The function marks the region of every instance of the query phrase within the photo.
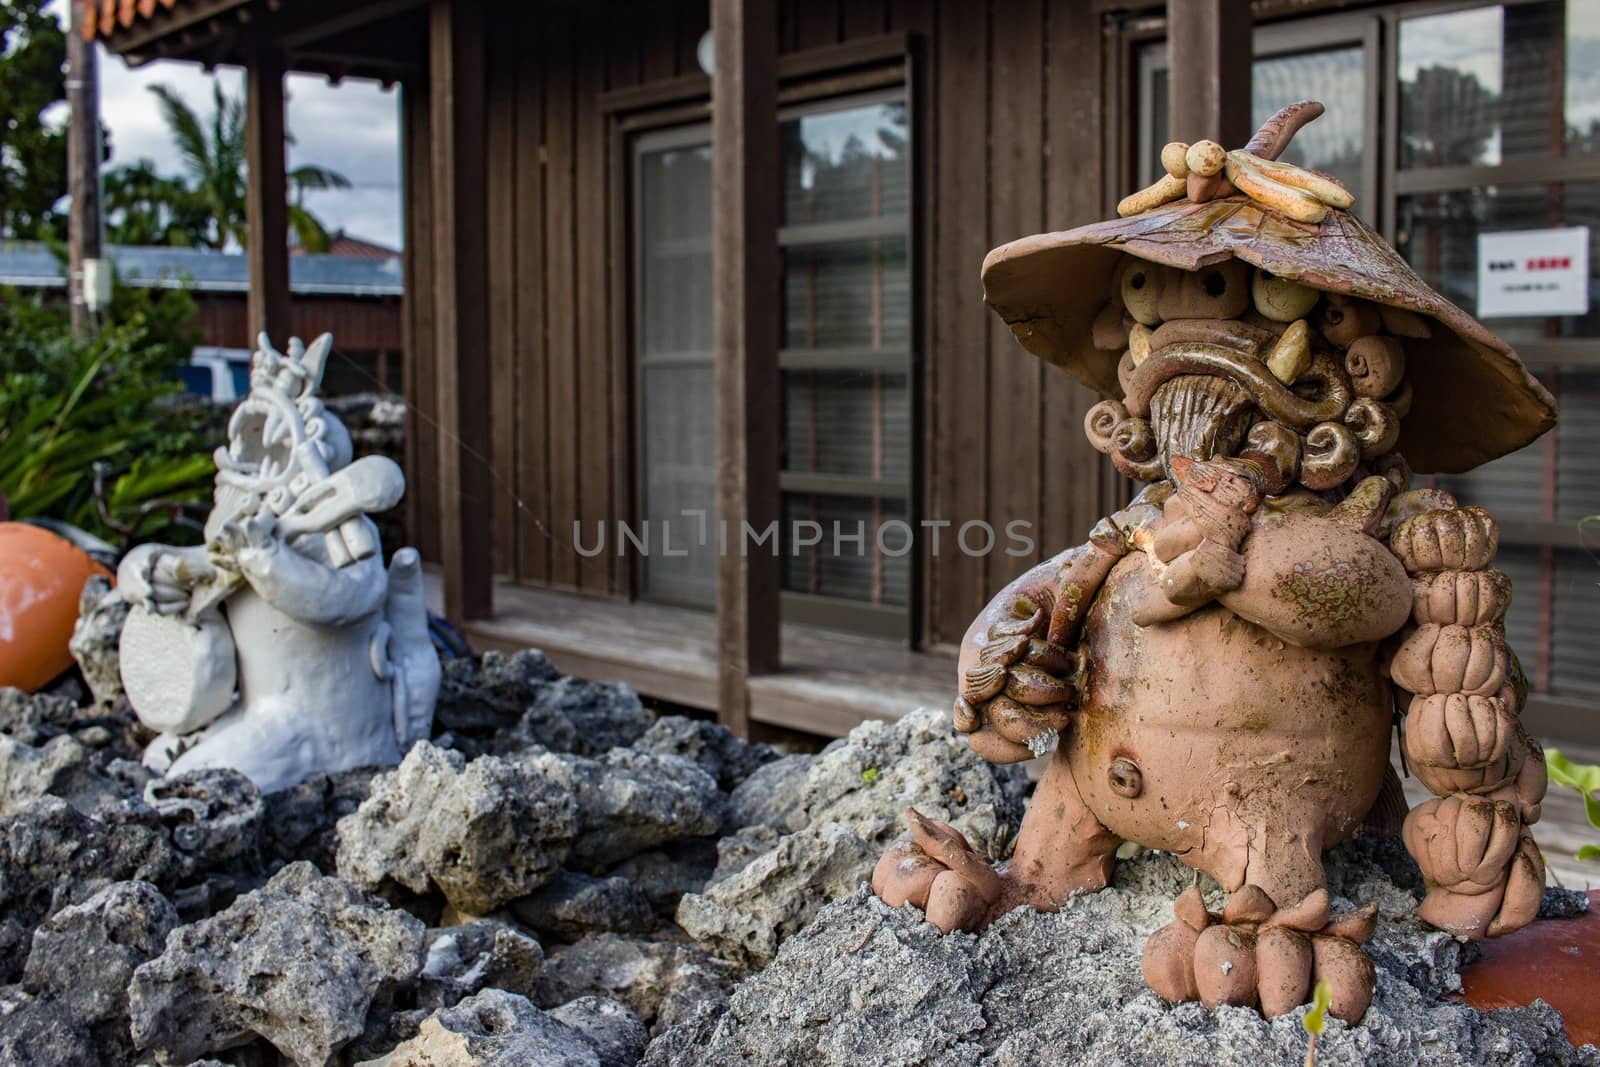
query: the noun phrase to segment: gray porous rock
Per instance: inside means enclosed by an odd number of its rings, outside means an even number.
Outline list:
[[[78,615],[68,647],[98,705],[109,708],[124,696],[120,673],[120,637],[130,607],[105,576],[96,575],[88,578],[80,595]]]
[[[48,691],[34,694],[10,687],[0,687],[0,734],[29,745],[40,746],[51,738],[67,732],[82,719],[83,714],[77,702],[68,695]]]
[[[588,936],[575,943],[552,949],[539,980],[536,1001],[541,1007],[555,1007],[581,997],[599,995],[624,1003],[648,1025],[670,1026],[686,1015],[693,1004],[725,1002],[736,975],[735,967],[708,954],[693,942],[641,938],[607,933]]]
[[[416,1035],[381,1057],[360,1062],[356,1067],[609,1067],[616,1062],[602,1057],[611,1052],[619,1027],[613,1022],[598,1021],[588,1030],[580,1030],[539,1009],[522,996],[496,989],[486,989],[450,1008],[441,1009],[423,1020]]]
[[[79,810],[92,815],[123,796],[120,784],[100,771],[95,752],[68,733],[48,738],[38,748],[0,734],[0,816],[16,814],[42,796],[54,796],[66,800]]]
[[[635,1067],[649,1042],[649,1034],[639,1017],[627,1007],[607,997],[588,996],[573,1000],[549,1012],[550,1017],[576,1030],[596,1051],[601,1067]]]
[[[174,886],[187,867],[171,846],[163,828],[153,822],[147,809],[129,814],[112,810],[105,819],[86,816],[58,797],[42,797],[17,814],[0,819],[0,983],[12,981],[20,974],[34,926],[62,908],[85,901],[114,881],[146,880],[165,892]]]
[[[754,772],[733,794],[731,822],[744,828],[718,842],[719,865],[704,891],[682,897],[677,914],[678,924],[722,957],[746,967],[763,967],[786,937],[809,921],[823,902],[850,893],[869,876],[884,847],[902,832],[904,808],[911,806],[960,828],[979,851],[998,858],[1017,831],[1025,805],[1026,775],[1019,766],[996,767],[977,757],[956,733],[944,713],[922,708],[893,723],[868,722],[814,757],[793,757],[772,762]]]
[[[759,825],[787,830],[789,818],[799,811],[808,776],[815,757],[801,753],[781,757],[756,769],[732,791],[729,803],[729,826],[734,829]]]
[[[659,717],[632,745],[636,750],[684,757],[697,764],[716,780],[720,789],[732,791],[758,768],[777,758],[777,754],[765,743],[752,744],[734,735],[727,727],[715,722],[676,715]]]
[[[136,881],[112,883],[82,903],[60,909],[35,930],[22,977],[22,988],[32,1000],[23,1009],[32,1018],[34,1035],[73,1031],[59,1048],[72,1051],[92,1046],[95,1056],[79,1062],[123,1063],[132,1059],[133,1049],[129,1036],[128,983],[136,967],[162,953],[166,938],[179,921],[174,907],[151,883]],[[50,1062],[59,1059],[44,1049],[36,1050],[37,1061]],[[60,1023],[39,1027],[49,1017],[59,1017]]]
[[[477,658],[460,658],[443,661],[441,684],[435,708],[435,731],[442,732],[447,730],[459,734],[478,734],[508,729],[516,725],[541,690],[560,675],[546,655],[536,650],[523,650],[511,655],[490,651]]]
[[[517,729],[519,739],[557,750],[570,751],[581,755],[600,756],[614,748],[631,745],[650,728],[652,720],[633,689],[623,684],[589,682],[571,677],[561,677],[540,689]],[[550,728],[542,724],[568,722],[572,730],[570,743],[564,746],[551,745],[541,735]]]
[[[784,836],[737,872],[710,885],[704,893],[683,896],[676,915],[679,926],[722,958],[753,969],[767,965],[781,942],[809,922],[824,902],[853,893],[875,860],[874,849],[844,823],[828,823]]]
[[[543,950],[537,941],[507,924],[491,920],[477,920],[451,927],[431,929],[426,934],[426,957],[419,984],[418,1003],[429,1011],[451,1006],[485,988],[495,988],[533,998],[544,963]]]
[[[1119,865],[1112,888],[1072,898],[1054,915],[1019,907],[981,933],[942,935],[913,908],[890,909],[864,888],[823,908],[811,924],[787,941],[771,965],[738,987],[725,1013],[700,1012],[655,1039],[643,1062],[656,1067],[689,1062],[701,1067],[751,1063],[837,1067],[866,1063],[893,1065],[1157,1064],[1201,1067],[1298,1067],[1307,1057],[1302,1008],[1269,1022],[1250,1009],[1224,1008],[1212,1013],[1196,1002],[1169,1007],[1146,988],[1140,973],[1140,953],[1148,934],[1171,919],[1173,893],[1195,877],[1168,854],[1149,853]],[[1572,1049],[1563,1034],[1558,1013],[1546,1006],[1483,1013],[1448,997],[1458,987],[1462,944],[1416,919],[1414,895],[1393,886],[1364,842],[1337,849],[1330,859],[1330,889],[1343,901],[1377,900],[1382,918],[1369,948],[1377,968],[1376,996],[1360,1026],[1331,1019],[1317,1049],[1318,1067],[1600,1064],[1600,1051]],[[1221,903],[1212,882],[1209,903]]]
[[[685,893],[702,891],[710,880],[718,862],[718,842],[710,838],[688,838],[627,859],[612,869],[611,874],[634,883],[644,894],[658,915],[670,919],[675,913],[679,901]]]
[[[598,758],[540,753],[527,757],[529,763],[554,779],[566,768],[568,780],[574,780],[581,827],[568,858],[568,866],[596,875],[632,856],[678,840],[715,834],[721,826],[725,800],[711,776],[686,758],[614,748]]]
[[[924,814],[947,822],[963,832],[976,848],[999,857],[1020,826],[1028,779],[1022,765],[995,766],[979,757],[953,728],[948,711],[921,707],[895,722],[870,721],[857,727],[846,737],[832,743],[812,761],[790,829],[840,822],[850,826],[866,841],[881,848],[903,832],[903,811],[913,805]]]
[[[554,879],[531,894],[511,902],[510,909],[519,922],[543,934],[569,942],[594,932],[646,933],[656,925],[656,916],[649,899],[635,883],[618,876],[595,877],[572,871],[561,871]]]
[[[88,1027],[79,1023],[70,1008],[47,998],[37,997],[16,986],[0,990],[0,1067],[78,1067],[118,1062],[115,1052],[108,1058],[91,1034]]]
[[[266,805],[251,779],[235,770],[220,767],[201,769],[147,783],[143,798],[169,832],[173,846],[198,869],[212,869],[235,865],[256,866]]]
[[[173,931],[162,954],[137,968],[129,985],[131,1032],[136,1046],[154,1051],[165,1063],[184,1063],[263,1037],[296,1065],[324,1067],[344,1045],[363,1033],[370,1009],[382,1010],[398,991],[415,980],[424,963],[424,924],[342,880],[322,876],[307,862],[287,866],[261,888],[244,896],[216,916]]]
[[[299,859],[309,860],[325,873],[335,872],[338,843],[337,824],[340,819],[355,812],[370,793],[372,779],[378,772],[378,768],[358,768],[339,772],[315,774],[294,786],[265,796],[266,812],[262,829],[262,851],[267,862],[280,865]]]
[[[580,827],[572,777],[560,762],[538,763],[485,755],[469,762],[459,753],[419,741],[396,769],[373,778],[369,797],[338,825],[338,871],[342,876],[381,893],[397,886],[416,894],[439,890],[460,915],[481,916],[553,879]]]

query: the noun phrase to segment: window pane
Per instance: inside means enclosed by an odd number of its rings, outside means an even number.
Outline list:
[[[785,249],[784,254],[784,321],[781,335],[783,347],[794,349],[862,348],[903,349],[909,344],[910,298],[905,239],[897,236]]]
[[[1541,2],[1481,8],[1404,20],[1399,35],[1400,119],[1400,167],[1490,165],[1516,158],[1600,151],[1600,0],[1545,0]]]
[[[1600,430],[1600,371],[1565,369],[1558,376],[1540,375],[1557,396],[1559,415],[1556,430],[1556,520],[1566,523],[1576,523],[1588,516],[1600,515]],[[1600,548],[1600,525],[1590,531],[1595,544]]]
[[[708,359],[711,348],[710,146],[702,144],[642,154],[640,161],[639,224],[641,231],[640,268],[642,288],[640,340],[646,354],[704,352]]]
[[[1448,299],[1476,315],[1478,234],[1482,232],[1572,226],[1590,226],[1591,293],[1595,292],[1600,263],[1600,182],[1541,185],[1504,185],[1398,198],[1396,247],[1424,279]],[[1565,337],[1600,337],[1600,303],[1592,299],[1589,315],[1546,318],[1494,318],[1485,322],[1491,330],[1513,343]]]
[[[784,165],[783,222],[784,226],[907,215],[909,164],[906,107],[902,100],[813,113],[780,123],[780,149]]]
[[[907,602],[910,553],[908,549],[909,527],[898,525],[907,521],[903,500],[810,494],[785,494],[783,532],[789,541],[784,550],[784,588],[789,591],[859,601],[879,605],[903,607]],[[878,553],[877,544],[880,529],[884,547],[896,555]],[[799,541],[819,539],[820,543],[801,547]]]
[[[902,481],[908,476],[909,418],[906,374],[879,371],[804,371],[787,371],[784,375],[784,469],[801,472]]]
[[[714,530],[714,446],[712,409],[712,299],[710,253],[709,146],[703,143],[640,153],[638,164],[639,292],[637,379],[640,458],[640,525],[634,528],[636,536],[649,538],[647,549],[626,549],[640,560],[642,591],[647,598],[709,608],[715,599],[715,537],[701,538],[702,530]]]
[[[1255,60],[1252,70],[1252,119],[1258,126],[1284,105],[1307,99],[1322,101],[1327,107],[1324,115],[1298,132],[1281,159],[1288,163],[1325,172],[1359,195],[1362,190],[1362,168],[1366,140],[1364,94],[1365,62],[1359,45]]]

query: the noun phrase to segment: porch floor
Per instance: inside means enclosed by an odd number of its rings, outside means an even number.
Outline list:
[[[625,682],[645,696],[710,711],[717,709],[714,617],[709,613],[642,602],[620,601],[531,588],[498,580],[494,592],[495,617],[466,624],[463,631],[476,648],[510,650],[532,647],[543,650],[562,671],[590,680]],[[942,706],[949,702],[957,664],[953,652],[914,652],[896,641],[789,624],[782,629],[783,671],[750,680],[752,721],[828,736],[840,736],[864,720],[898,718],[922,705]],[[427,573],[429,608],[439,611],[443,597],[438,573]]]

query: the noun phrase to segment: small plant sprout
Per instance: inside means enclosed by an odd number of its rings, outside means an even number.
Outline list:
[[[862,779],[865,784],[870,785],[876,781],[880,773],[876,766],[867,768],[862,771]]]
[[[1600,832],[1600,765],[1575,764],[1558,749],[1550,747],[1545,754],[1547,767],[1550,780],[1577,790],[1583,798],[1587,820],[1594,829]],[[1580,860],[1600,860],[1600,844],[1585,844],[1578,849],[1575,857]]]
[[[1315,1067],[1317,1042],[1326,1027],[1327,1015],[1331,1001],[1331,987],[1326,979],[1319,979],[1314,987],[1312,1004],[1302,1021],[1302,1025],[1309,1035],[1309,1042],[1304,1067]]]

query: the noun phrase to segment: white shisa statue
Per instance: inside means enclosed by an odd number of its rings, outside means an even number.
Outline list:
[[[127,695],[142,723],[161,734],[145,751],[146,766],[170,774],[206,767],[230,767],[247,774],[264,794],[289,787],[316,772],[396,763],[413,742],[429,735],[441,669],[429,636],[419,555],[412,547],[399,550],[386,570],[376,527],[368,515],[397,505],[404,492],[404,475],[392,459],[369,455],[353,462],[350,433],[317,395],[332,342],[326,333],[307,347],[295,338],[281,354],[263,333],[251,364],[250,391],[229,418],[227,446],[217,450],[214,504],[204,529],[204,546],[184,548],[148,544],[130,551],[119,567],[117,585],[132,607],[120,641],[121,675]]]

